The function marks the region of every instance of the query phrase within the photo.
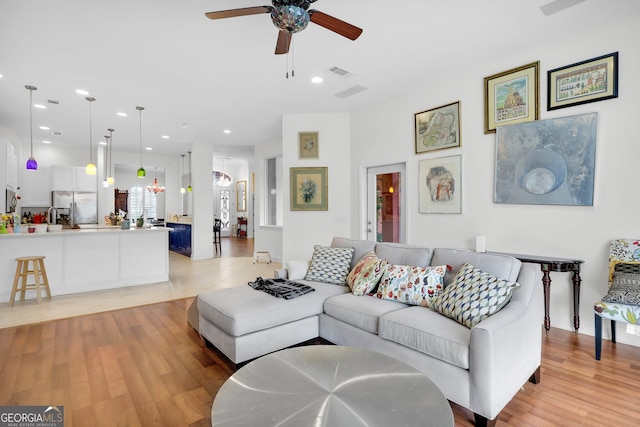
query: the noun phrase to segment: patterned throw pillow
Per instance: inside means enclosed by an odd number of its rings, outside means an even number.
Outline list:
[[[362,257],[348,275],[347,278],[347,283],[355,296],[360,296],[365,295],[373,291],[378,284],[387,266],[387,262],[377,257],[374,251],[370,251]]]
[[[616,272],[611,286],[606,296],[601,301],[612,303],[640,306],[640,275],[632,273],[624,273]]]
[[[341,285],[346,285],[346,278],[349,272],[351,262],[354,252],[354,248],[337,248],[315,245],[313,254],[309,269],[304,280],[316,281]]]
[[[407,304],[430,307],[434,299],[442,292],[444,276],[447,268],[446,265],[427,267],[423,267],[389,264],[386,269],[381,279],[377,294],[378,298],[398,301]]]
[[[438,312],[470,328],[473,327],[486,318],[496,313],[506,305],[511,298],[514,289],[520,286],[517,282],[511,282],[497,278],[469,264],[465,263],[460,269],[452,282],[433,302],[432,307]]]

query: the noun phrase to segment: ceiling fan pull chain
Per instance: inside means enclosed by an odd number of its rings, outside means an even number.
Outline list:
[[[294,69],[295,65],[294,66],[295,60],[295,44],[293,36],[291,38],[291,46],[292,64],[291,71],[292,79],[295,75],[295,73]]]
[[[287,52],[286,55],[286,77],[288,80],[289,76],[289,52]]]

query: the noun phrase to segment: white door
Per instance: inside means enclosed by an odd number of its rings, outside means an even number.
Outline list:
[[[367,173],[367,220],[366,229],[367,241],[406,243],[406,206],[405,193],[406,167],[404,163],[390,165],[368,168]]]

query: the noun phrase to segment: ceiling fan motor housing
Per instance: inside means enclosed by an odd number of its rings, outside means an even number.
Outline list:
[[[305,29],[310,21],[310,16],[304,8],[291,5],[286,5],[284,6],[277,6],[272,8],[271,13],[271,17],[274,25],[282,31],[286,31],[290,33],[296,33]]]

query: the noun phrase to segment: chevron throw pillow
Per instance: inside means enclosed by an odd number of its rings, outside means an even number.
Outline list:
[[[314,251],[308,272],[305,277],[305,280],[315,281],[335,284],[340,285],[346,285],[346,278],[349,272],[352,258],[354,253],[354,248],[338,248],[315,245]]]
[[[432,308],[438,312],[470,328],[476,325],[488,317],[496,313],[506,305],[510,300],[514,289],[520,286],[517,282],[510,282],[493,276],[469,264],[465,263],[459,270],[454,279],[432,303]]]

